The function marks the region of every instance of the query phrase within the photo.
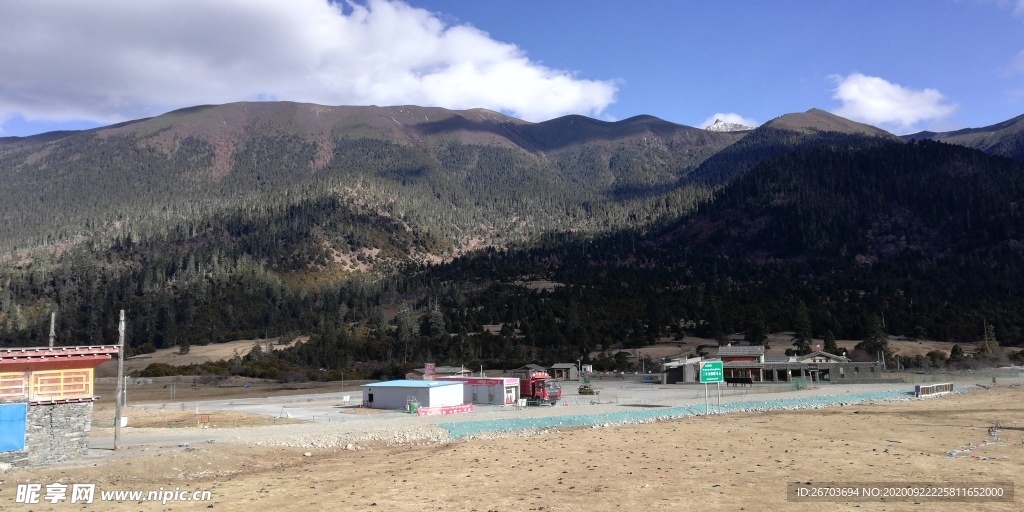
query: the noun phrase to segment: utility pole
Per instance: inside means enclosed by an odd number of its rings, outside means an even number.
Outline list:
[[[114,450],[117,451],[120,447],[120,437],[122,410],[122,405],[124,389],[124,364],[125,320],[125,312],[121,309],[118,329],[119,335],[118,366],[117,384],[115,404],[114,443]]]
[[[51,320],[49,336],[49,348],[52,349],[54,348],[55,340],[55,317],[56,313],[52,311],[51,316]]]

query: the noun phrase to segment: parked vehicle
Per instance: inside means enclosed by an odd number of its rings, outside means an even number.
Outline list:
[[[541,371],[531,371],[518,375],[520,380],[520,396],[528,401],[539,405],[546,404],[554,405],[561,397],[562,393],[561,386],[558,380],[552,378],[547,372]]]
[[[578,390],[579,395],[599,395],[601,390],[593,388],[589,385],[581,385]]]

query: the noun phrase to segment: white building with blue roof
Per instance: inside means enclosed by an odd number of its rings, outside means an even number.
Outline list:
[[[464,404],[463,383],[458,381],[395,380],[362,385],[363,403],[367,407],[379,409],[398,409],[407,410],[409,402],[414,401],[421,407],[440,407],[460,405]]]

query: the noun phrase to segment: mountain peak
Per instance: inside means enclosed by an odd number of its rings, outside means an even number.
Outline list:
[[[867,124],[856,122],[817,108],[813,108],[803,113],[795,113],[787,114],[772,120],[764,125],[778,129],[800,132],[836,132],[852,134],[860,134],[874,136],[893,137],[893,135],[881,129]]]
[[[754,129],[752,127],[737,123],[730,123],[717,118],[713,124],[705,128],[707,131],[724,132],[745,131]]]

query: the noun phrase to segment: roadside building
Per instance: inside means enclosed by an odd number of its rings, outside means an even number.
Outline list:
[[[674,358],[664,364],[665,374],[665,384],[671,384],[697,382],[699,379],[699,364],[703,359],[699,357],[691,358]]]
[[[549,370],[550,375],[555,379],[565,381],[572,381],[579,380],[579,371],[575,364],[576,363],[558,363],[551,366]]]
[[[463,403],[489,404],[496,405],[517,403],[520,396],[520,382],[519,378],[497,377],[466,377],[449,376],[445,377],[438,377],[436,381],[454,381],[463,383]]]
[[[718,352],[718,357],[723,363],[723,375],[726,383],[751,383],[764,381],[765,350],[764,346],[735,346],[730,345],[719,347]]]
[[[542,366],[534,364],[529,364],[513,370],[511,372],[518,375],[520,374],[528,376],[534,373],[542,372],[546,373],[547,369]]]
[[[98,397],[94,396],[94,369],[117,353],[118,346],[78,346],[74,347],[8,348],[0,349],[0,462],[15,465],[31,465],[60,462],[86,456],[88,452],[88,439],[92,422],[92,405]]]
[[[381,409],[409,410],[409,403],[415,403],[419,407],[430,408],[463,405],[463,383],[458,381],[434,380],[430,381],[420,380],[395,380],[362,385],[363,399],[363,405],[370,408]]]
[[[841,362],[843,363],[850,362],[850,359],[844,356],[835,355],[824,351],[819,350],[800,356],[793,356],[796,360],[802,363],[837,363]]]
[[[814,382],[838,382],[854,380],[882,379],[883,365],[879,362],[852,362],[846,357],[819,351],[800,356],[766,356],[764,346],[734,346],[719,347],[718,356],[723,362],[724,379],[727,384],[750,384],[762,382],[790,382],[794,380],[804,380]]]

